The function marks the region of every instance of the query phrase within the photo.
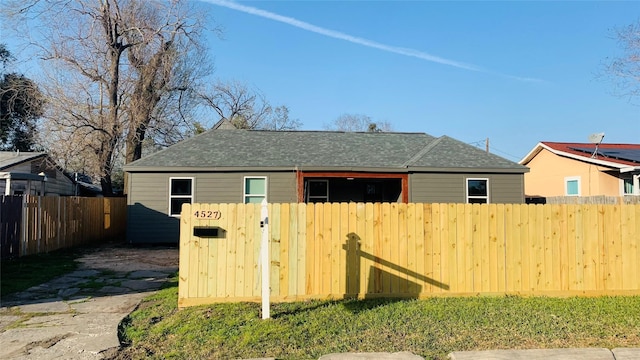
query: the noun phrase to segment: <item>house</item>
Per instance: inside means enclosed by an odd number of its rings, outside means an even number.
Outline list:
[[[36,195],[74,195],[74,182],[58,168],[53,161],[46,153],[40,152],[24,152],[0,151],[0,195],[19,195],[23,194]]]
[[[529,197],[577,196],[611,196],[640,195],[640,144],[607,144],[551,142],[539,142],[519,163],[530,168],[530,172],[525,175],[525,194]]]
[[[128,238],[130,242],[178,242],[178,220],[183,203],[259,203],[264,199],[272,203],[307,202],[427,202],[482,203],[524,203],[524,173],[528,171],[526,167],[446,136],[436,138],[424,133],[397,133],[306,131],[270,131],[213,129],[126,165],[124,169],[128,174]]]

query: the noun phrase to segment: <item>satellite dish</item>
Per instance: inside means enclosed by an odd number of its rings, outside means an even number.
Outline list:
[[[589,135],[588,139],[590,143],[599,144],[601,143],[605,135],[604,133],[596,133]]]
[[[589,136],[588,138],[591,143],[595,144],[595,149],[592,155],[591,154],[591,158],[597,158],[598,152],[598,146],[602,141],[605,135],[604,133],[595,133],[590,135]]]

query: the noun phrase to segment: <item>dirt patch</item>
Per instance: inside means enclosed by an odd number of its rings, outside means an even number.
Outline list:
[[[78,259],[80,264],[80,269],[88,269],[105,270],[117,272],[128,272],[144,270],[169,271],[177,271],[179,264],[179,251],[177,247],[138,247],[122,245],[120,246],[105,246],[93,251],[89,251]]]

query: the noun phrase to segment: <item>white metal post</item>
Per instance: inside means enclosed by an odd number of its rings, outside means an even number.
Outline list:
[[[262,319],[266,319],[270,318],[270,267],[269,244],[269,231],[268,208],[266,199],[263,199],[261,206],[261,228],[262,232],[261,247],[261,261],[262,283]]]

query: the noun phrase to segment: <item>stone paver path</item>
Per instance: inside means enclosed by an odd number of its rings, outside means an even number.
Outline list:
[[[178,269],[178,249],[161,247],[140,248],[121,246],[105,246],[88,252],[78,260],[81,264],[77,270],[12,296],[2,302],[0,309],[0,359],[105,359],[115,354],[119,346],[118,325],[139,304],[142,299],[161,287]]]

